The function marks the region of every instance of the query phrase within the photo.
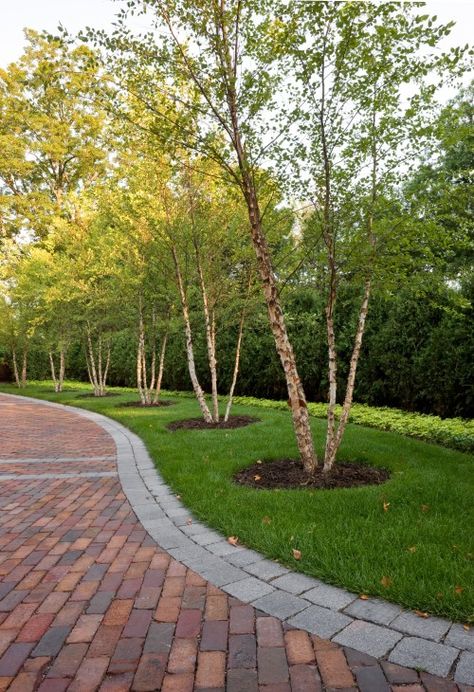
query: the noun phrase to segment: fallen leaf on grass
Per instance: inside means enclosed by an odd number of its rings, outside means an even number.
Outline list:
[[[292,553],[295,560],[300,560],[302,555],[301,551],[297,549],[292,549]]]
[[[383,501],[383,511],[386,512],[387,512],[390,506],[390,502]]]
[[[388,576],[383,576],[381,580],[380,581],[381,584],[386,588],[390,587],[392,583],[392,579]]]
[[[423,618],[425,619],[429,617],[429,614],[426,612],[418,610],[413,611],[415,612],[415,613],[418,617]]]
[[[262,519],[262,523],[269,525],[271,522],[272,521],[270,517],[268,516],[264,516]]]
[[[261,460],[257,460],[256,463],[258,464],[262,464],[262,461]]]
[[[464,587],[458,586],[456,586],[454,590],[456,594],[460,594],[464,591]]]
[[[229,536],[227,539],[228,542],[232,545],[237,545],[238,541],[239,540],[237,536]]]
[[[416,551],[416,546],[410,546],[412,547],[408,547],[407,550],[411,553],[417,552]]]
[[[421,506],[421,511],[426,512],[429,510],[429,505],[423,504]]]

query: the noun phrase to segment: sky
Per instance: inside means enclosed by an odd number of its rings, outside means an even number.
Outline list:
[[[111,0],[0,0],[0,67],[6,67],[8,63],[17,59],[21,53],[24,43],[23,28],[27,27],[39,30],[44,29],[54,32],[60,22],[73,33],[87,25],[97,28],[110,28],[115,14],[120,4]],[[449,41],[450,45],[461,45],[471,42],[474,23],[474,0],[429,0],[426,4],[429,13],[438,15],[439,19],[443,21],[455,20],[456,24]]]

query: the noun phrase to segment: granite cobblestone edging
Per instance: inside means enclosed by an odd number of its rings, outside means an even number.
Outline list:
[[[474,685],[474,630],[464,630],[463,625],[435,617],[421,618],[395,604],[376,598],[362,600],[355,594],[300,573],[294,572],[250,549],[229,544],[226,538],[194,518],[161,477],[140,438],[119,423],[97,413],[29,397],[21,397],[30,401],[54,407],[70,409],[97,424],[110,434],[116,444],[118,473],[125,494],[142,525],[152,538],[173,557],[225,592],[290,625],[393,664],[419,669],[441,677],[452,675],[460,685]]]

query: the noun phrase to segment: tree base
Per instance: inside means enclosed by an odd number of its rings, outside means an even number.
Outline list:
[[[148,403],[143,403],[140,401],[134,401],[124,402],[120,404],[121,407],[142,408],[156,408],[172,406],[176,402],[172,401],[163,400],[165,401],[159,401],[155,403],[154,402]]]
[[[337,462],[329,472],[323,472],[322,465],[317,467],[314,475],[310,476],[306,473],[300,460],[290,459],[279,459],[255,464],[242,470],[235,474],[234,479],[237,483],[255,488],[280,489],[313,488],[325,489],[348,488],[369,485],[378,485],[387,481],[391,474],[387,469],[375,467],[360,463]]]
[[[262,420],[256,417],[244,416],[230,416],[227,422],[221,418],[218,423],[214,422],[208,423],[202,418],[195,418],[175,421],[168,424],[167,428],[172,431],[180,429],[206,430],[213,429],[233,429],[243,427]]]

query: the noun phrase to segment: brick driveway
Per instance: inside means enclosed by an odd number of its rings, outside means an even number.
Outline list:
[[[194,690],[227,690],[231,692],[310,692],[320,690],[348,690],[404,692],[474,690],[425,674],[388,664],[292,628],[227,595],[165,553],[142,527],[124,496],[115,468],[115,442],[102,428],[74,413],[0,395],[0,691],[21,692],[31,691],[156,690],[183,692]]]

